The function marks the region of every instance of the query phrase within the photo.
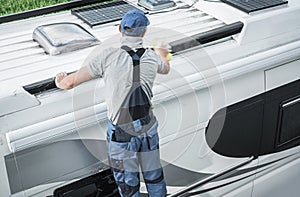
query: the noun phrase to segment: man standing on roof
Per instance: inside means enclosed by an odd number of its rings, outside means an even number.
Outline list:
[[[158,125],[157,121],[152,112],[152,108],[150,99],[152,98],[152,87],[157,73],[166,74],[170,71],[169,61],[167,60],[168,50],[164,48],[155,49],[155,51],[148,49],[144,49],[142,44],[146,29],[150,22],[143,12],[136,10],[128,11],[123,17],[119,29],[122,35],[121,42],[121,48],[107,48],[100,54],[94,57],[83,67],[73,74],[67,75],[65,72],[57,74],[55,81],[57,86],[62,89],[70,89],[86,81],[99,77],[104,78],[105,83],[108,120],[107,143],[109,163],[118,187],[121,196],[139,196],[140,179],[139,176],[139,166],[141,170],[150,197],[161,197],[166,196],[167,192],[162,167],[160,162],[159,147],[159,139],[157,131]]]

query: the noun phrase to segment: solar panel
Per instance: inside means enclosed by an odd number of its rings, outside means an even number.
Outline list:
[[[287,0],[221,0],[225,3],[232,6],[237,8],[243,11],[248,13],[252,12],[269,8],[285,4],[289,3],[288,2]]]
[[[116,1],[112,2],[98,5],[76,9],[71,11],[72,14],[75,15],[86,23],[91,27],[102,24],[108,23],[114,21],[120,20],[126,12],[127,12],[134,9],[138,9],[138,8],[124,1]]]

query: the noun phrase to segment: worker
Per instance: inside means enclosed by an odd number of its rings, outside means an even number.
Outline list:
[[[71,89],[84,82],[96,78],[104,78],[108,120],[107,140],[108,160],[121,196],[132,196],[136,197],[140,196],[140,182],[139,169],[140,167],[148,193],[150,197],[161,197],[166,196],[167,192],[162,167],[160,162],[159,145],[159,139],[157,131],[158,123],[152,111],[151,99],[152,97],[152,87],[157,73],[166,74],[170,72],[169,55],[167,48],[163,47],[157,48],[153,50],[149,48],[143,48],[143,38],[150,22],[143,12],[138,10],[133,10],[126,13],[123,17],[119,26],[119,30],[121,34],[121,48],[115,48],[111,47],[104,50],[96,56],[92,58],[82,67],[76,72],[68,75],[66,72],[57,73],[55,80],[56,86],[62,89]]]

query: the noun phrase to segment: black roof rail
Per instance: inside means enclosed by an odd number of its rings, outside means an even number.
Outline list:
[[[74,0],[72,1],[58,4],[35,9],[17,13],[1,16],[0,17],[0,24],[3,23],[12,21],[17,20],[24,19],[41,15],[70,9],[83,6],[89,5],[93,3],[102,3],[108,1],[106,0]]]
[[[37,95],[43,93],[43,92],[57,89],[57,87],[55,83],[55,77],[53,77],[43,80],[30,84],[23,86],[24,90],[26,90],[28,92],[33,95]],[[72,72],[67,73],[68,75],[73,73],[77,71],[74,71]]]
[[[48,90],[56,89],[57,87],[55,83],[55,77],[51,77],[53,78],[50,78],[40,81],[27,85],[23,86],[24,90],[25,90],[31,94],[36,95]]]
[[[174,41],[168,44],[172,47],[171,48],[172,53],[180,52],[180,51],[204,44],[224,38],[230,36],[234,35],[241,32],[244,25],[243,23],[239,21],[231,24],[216,28],[216,29],[211,30],[201,33],[197,34],[178,40]]]

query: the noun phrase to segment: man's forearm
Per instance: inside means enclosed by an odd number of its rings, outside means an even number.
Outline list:
[[[71,89],[84,82],[88,81],[92,79],[92,77],[89,73],[87,67],[81,67],[79,70],[74,73],[68,75],[64,72],[57,74],[56,77],[55,82],[57,87],[66,90]]]

